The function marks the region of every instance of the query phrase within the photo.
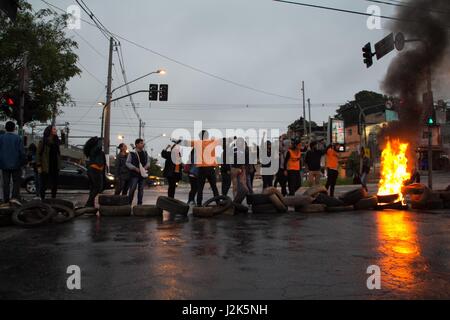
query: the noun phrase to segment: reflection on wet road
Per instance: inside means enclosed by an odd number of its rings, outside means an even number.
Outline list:
[[[108,218],[82,217],[69,224],[56,226],[50,225],[35,229],[2,228],[0,234],[0,298],[131,299],[334,299],[450,298],[450,215],[442,213],[433,215],[410,212],[385,211],[381,212],[354,212],[334,214],[304,214],[223,216],[209,219],[190,218],[172,221],[166,218]],[[66,287],[66,267],[73,264],[80,266],[82,273],[82,291],[69,291]],[[374,264],[381,266],[382,290],[369,290],[366,285],[367,267]]]

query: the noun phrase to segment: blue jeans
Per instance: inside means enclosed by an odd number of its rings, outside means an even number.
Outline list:
[[[136,190],[137,187],[138,189],[138,205],[142,205],[143,201],[144,185],[144,179],[141,177],[131,177],[130,181],[129,200],[130,206],[132,203],[134,198],[134,194]]]

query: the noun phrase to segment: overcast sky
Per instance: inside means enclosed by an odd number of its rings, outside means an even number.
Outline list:
[[[128,81],[159,68],[168,70],[165,76],[152,75],[131,85],[132,91],[147,89],[149,83],[169,83],[169,101],[149,103],[147,93],[134,96],[141,117],[146,122],[145,137],[149,140],[164,133],[168,135],[176,128],[192,128],[194,120],[203,120],[207,128],[278,128],[285,132],[287,125],[302,116],[301,81],[305,81],[306,97],[312,100],[312,120],[320,124],[334,114],[338,105],[352,99],[355,93],[364,89],[378,91],[389,63],[396,53],[391,53],[368,69],[363,64],[361,47],[370,40],[373,44],[389,33],[387,22],[382,20],[382,30],[369,30],[366,25],[367,17],[298,6],[269,0],[83,0],[110,31],[142,46],[185,64],[222,78],[260,90],[298,99],[294,100],[268,95],[223,81],[191,69],[121,40]],[[71,135],[100,135],[100,123],[101,109],[96,102],[105,100],[105,88],[107,73],[108,42],[98,29],[82,22],[80,31],[67,30],[67,34],[78,42],[79,63],[85,69],[80,77],[73,78],[67,87],[77,105],[72,108],[63,108],[64,114],[58,118],[58,122],[71,122]],[[124,135],[127,143],[133,142],[138,134],[138,121],[127,98],[112,107],[111,145],[119,144],[118,135]],[[372,3],[362,0],[303,0],[305,2],[365,12]],[[168,138],[157,138],[147,144],[147,150],[154,148],[154,157],[169,143]],[[115,66],[113,88],[123,84],[117,55],[113,55]],[[75,2],[68,0],[48,0],[64,10]],[[394,7],[381,5],[382,15],[394,15]],[[31,4],[37,9],[47,7],[41,0],[31,0]],[[85,139],[71,141],[81,144]],[[86,14],[82,14],[83,19],[90,20]],[[126,92],[118,90],[116,96]]]

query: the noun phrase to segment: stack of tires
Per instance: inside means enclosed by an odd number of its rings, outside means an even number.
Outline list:
[[[27,228],[34,227],[47,223],[64,223],[70,221],[75,218],[74,206],[72,202],[60,199],[49,199],[42,201],[33,201],[26,203],[15,209],[11,216],[12,222],[16,225]]]
[[[353,207],[355,211],[356,210],[367,210],[376,209],[378,205],[378,196],[369,196],[367,191],[362,187],[356,189],[349,191],[340,196],[339,199],[344,202],[345,206]]]
[[[156,206],[161,212],[165,211],[169,212],[171,216],[182,216],[187,217],[190,208],[188,204],[182,201],[164,196],[161,196],[157,198]]]
[[[98,199],[99,205],[99,210],[100,216],[110,217],[125,216],[130,216],[132,211],[129,202],[128,196],[124,195],[99,195]]]
[[[285,199],[279,191],[276,188],[271,187],[264,189],[262,194],[247,194],[247,202],[252,208],[252,213],[257,214],[272,214],[283,213],[287,212],[288,208]]]

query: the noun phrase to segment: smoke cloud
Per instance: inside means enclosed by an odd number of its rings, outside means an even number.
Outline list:
[[[411,143],[410,152],[416,147],[424,122],[425,109],[422,100],[422,96],[427,90],[427,71],[431,71],[433,82],[433,89],[437,89],[433,96],[442,98],[449,87],[445,87],[445,83],[450,84],[449,72],[450,68],[449,43],[450,19],[450,2],[446,0],[412,0],[399,8],[395,16],[402,21],[395,21],[389,27],[394,33],[401,32],[405,35],[406,40],[421,40],[416,42],[407,42],[404,48],[391,63],[386,76],[382,84],[382,90],[387,94],[401,98],[403,102],[397,111],[399,112],[399,121],[391,123],[381,131],[379,141],[383,143],[387,136],[400,138]]]

